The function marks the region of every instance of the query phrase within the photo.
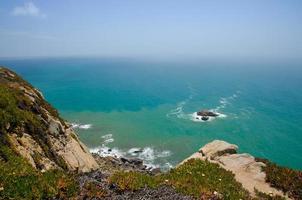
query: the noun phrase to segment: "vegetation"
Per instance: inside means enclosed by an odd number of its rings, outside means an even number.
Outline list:
[[[33,105],[23,92],[12,87],[10,87],[14,82],[9,81],[14,81],[20,83],[25,87],[31,87],[29,84],[16,75],[10,78],[8,77],[2,78],[4,72],[0,67],[0,96],[0,199],[46,199],[54,197],[65,198],[67,199],[73,196],[78,190],[78,186],[74,175],[66,173],[65,171],[59,170],[53,170],[42,173],[38,170],[34,169],[27,161],[16,153],[13,146],[11,146],[8,135],[12,133],[17,133],[20,137],[25,132],[31,134],[35,140],[39,143],[48,156],[53,156],[52,152],[48,150],[48,142],[45,136],[46,125],[41,123],[36,112],[34,112]],[[37,154],[33,156],[36,162],[38,163],[39,155]],[[59,157],[55,159],[61,162],[58,166],[64,166],[65,162],[63,164]],[[41,97],[40,101],[45,102]],[[43,105],[48,105],[50,104],[43,103]]]
[[[31,166],[28,162],[18,155],[6,144],[7,138],[2,133],[0,136],[1,141],[0,142],[0,199],[48,199],[54,197],[58,197],[64,199],[68,199],[76,194],[78,190],[78,186],[74,174],[69,174],[61,170],[53,170],[42,173]]]
[[[85,197],[84,199],[85,199],[102,198],[107,196],[108,195],[107,191],[100,186],[96,183],[92,181],[86,181],[84,185],[81,192],[81,195]]]
[[[155,188],[163,184],[169,185],[173,187],[178,191],[182,193],[194,196],[198,198],[206,194],[211,194],[215,193],[219,196],[221,196],[225,199],[249,199],[249,193],[243,188],[241,184],[236,181],[232,173],[223,169],[216,164],[211,163],[207,161],[192,159],[184,164],[174,169],[167,173],[156,176],[151,176],[146,174],[142,174],[137,172],[118,172],[110,178],[110,182],[116,184],[120,190],[136,190],[140,189],[144,187],[148,187]]]
[[[3,73],[9,71],[6,69],[0,67],[0,134],[8,134],[15,133],[21,136],[25,132],[29,133],[42,148],[46,155],[48,157],[55,161],[58,165],[64,169],[67,169],[66,163],[64,161],[61,157],[54,155],[56,154],[49,149],[50,142],[48,138],[44,136],[47,128],[47,124],[41,123],[41,119],[39,116],[40,113],[42,117],[46,115],[41,108],[45,108],[47,110],[53,115],[59,117],[57,111],[50,106],[41,96],[39,93],[37,93],[40,98],[35,99],[39,102],[34,103],[30,101],[28,97],[23,93],[25,92],[10,86],[16,83],[20,83],[23,87],[28,88],[33,88],[31,86],[18,76],[12,72],[9,73],[14,74],[13,80],[7,77],[3,78]],[[7,82],[9,80],[15,82]]]
[[[267,165],[262,169],[265,171],[266,175],[266,180],[271,186],[281,190],[285,193],[290,197],[294,199],[302,199],[302,172],[284,167],[279,166],[274,163],[273,163],[266,159],[262,159],[258,158],[258,160],[265,163]]]
[[[277,195],[272,196],[258,191],[257,190],[255,191],[257,198],[255,199],[260,200],[285,200],[285,198]]]

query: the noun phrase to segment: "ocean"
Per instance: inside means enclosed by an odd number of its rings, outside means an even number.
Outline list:
[[[205,62],[181,61],[153,61],[117,58],[39,58],[34,59],[0,59],[0,65],[6,66],[15,71],[37,88],[42,91],[46,99],[59,111],[63,118],[71,123],[83,142],[87,145],[92,152],[97,152],[101,155],[112,155],[142,158],[148,166],[159,167],[169,169],[196,151],[205,144],[215,139],[223,140],[239,145],[239,152],[246,152],[255,156],[269,159],[281,165],[302,170],[302,66],[298,64],[278,63],[244,63],[209,61]],[[212,110],[220,113],[219,117],[203,122],[194,118],[194,113],[204,109]]]

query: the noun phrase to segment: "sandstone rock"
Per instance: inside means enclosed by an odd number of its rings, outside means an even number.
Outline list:
[[[200,159],[219,164],[221,167],[234,173],[236,180],[242,184],[245,189],[249,191],[252,196],[255,196],[255,189],[261,192],[268,194],[279,195],[284,197],[288,200],[288,196],[284,196],[283,192],[271,187],[265,180],[266,174],[262,171],[262,167],[266,165],[261,162],[257,162],[254,157],[250,155],[245,153],[241,154],[236,153],[238,148],[236,145],[227,143],[227,142],[219,140],[215,140],[203,146],[198,152],[193,154],[178,165],[178,166],[190,159]]]
[[[219,140],[215,140],[212,142],[207,144],[198,151],[202,154],[202,155],[212,159],[216,157],[216,156],[220,156],[226,154],[233,154],[237,152],[238,146],[231,144],[228,143],[224,141]]]

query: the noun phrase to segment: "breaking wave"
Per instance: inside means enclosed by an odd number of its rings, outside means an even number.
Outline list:
[[[160,168],[163,170],[167,170],[173,167],[165,158],[169,157],[172,153],[168,150],[161,151],[157,150],[152,147],[143,147],[145,148],[134,147],[126,150],[115,147],[112,148],[108,147],[108,144],[114,142],[114,139],[112,134],[108,134],[101,137],[103,140],[102,145],[97,147],[89,149],[91,153],[95,153],[102,157],[106,157],[109,156],[118,158],[122,157],[131,158],[138,158],[142,160],[143,160],[144,164],[145,165],[150,169],[156,168]]]

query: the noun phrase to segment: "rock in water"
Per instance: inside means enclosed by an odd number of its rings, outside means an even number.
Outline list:
[[[209,117],[207,116],[202,116],[201,120],[202,119],[204,121],[210,120],[209,119]]]
[[[197,111],[197,115],[204,117],[216,117],[219,115],[216,113],[211,111],[205,110],[203,110],[198,112]]]

